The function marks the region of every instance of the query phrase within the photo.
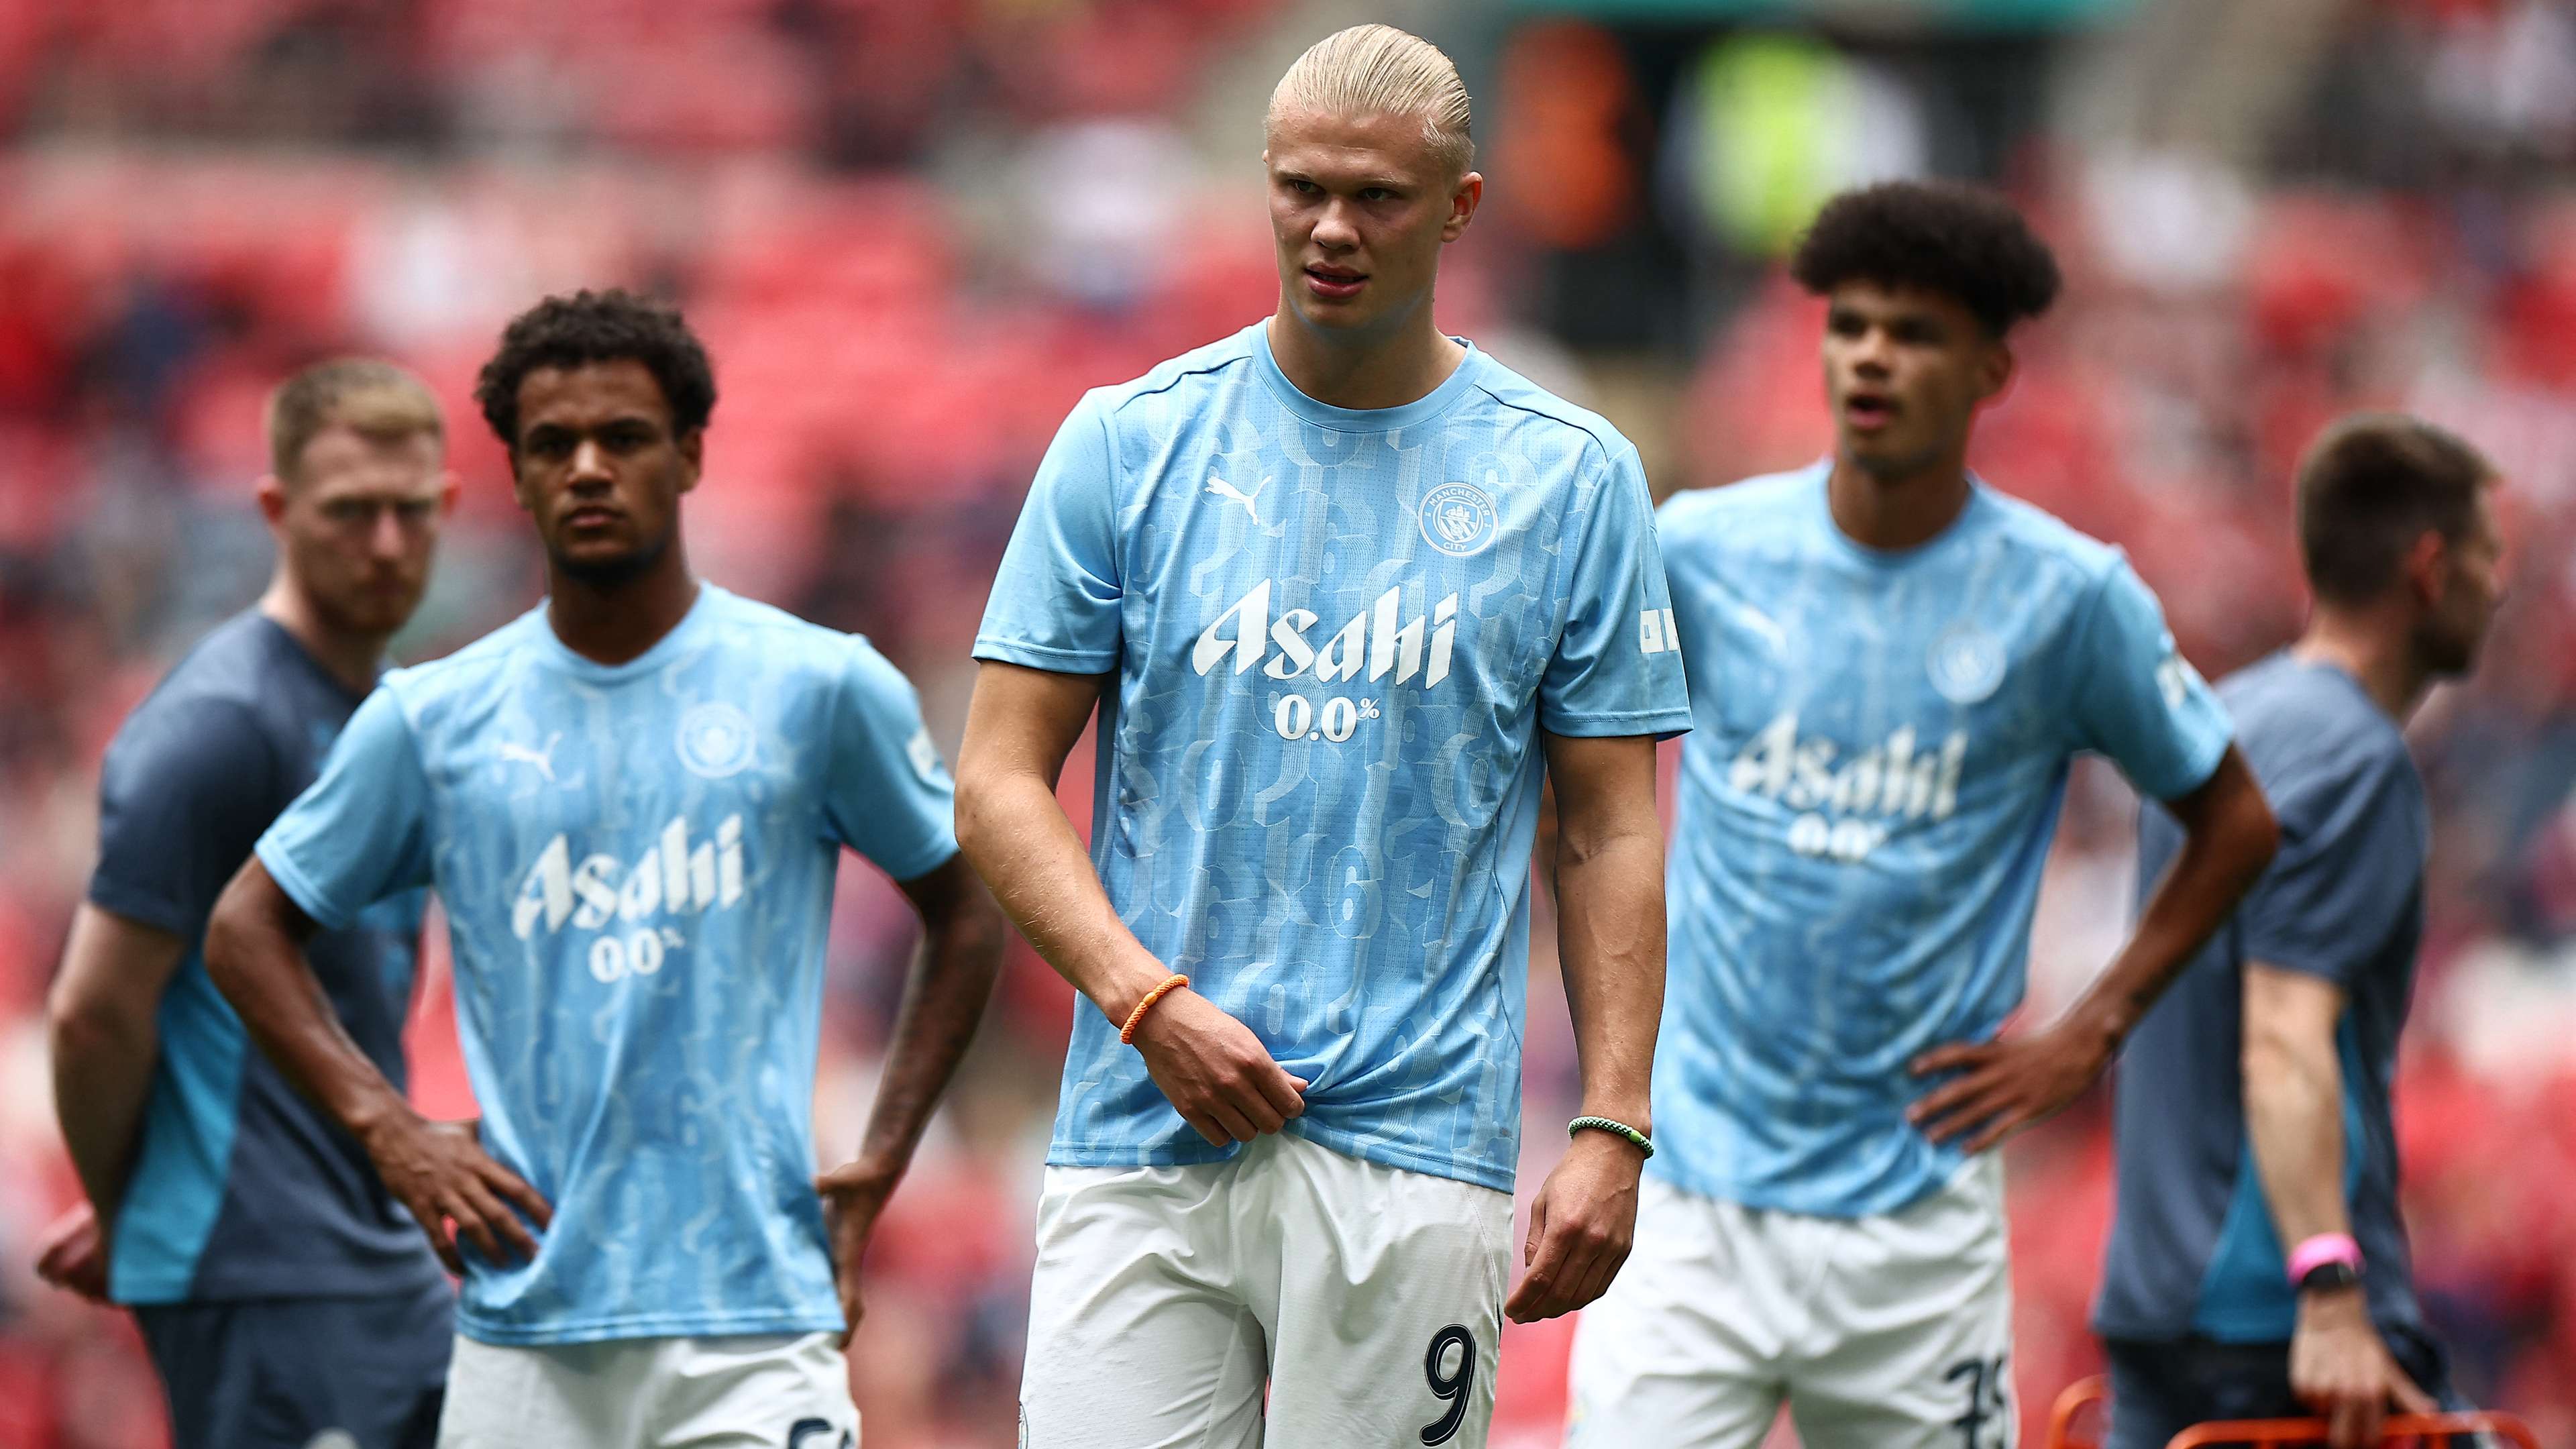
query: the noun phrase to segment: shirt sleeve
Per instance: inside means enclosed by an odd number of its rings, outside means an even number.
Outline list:
[[[315,782],[279,816],[257,843],[256,854],[285,893],[325,930],[348,929],[375,901],[431,883],[432,861],[428,843],[429,787],[414,734],[391,689],[380,685],[359,707],[337,739]]]
[[[2167,801],[2191,792],[2209,779],[2229,745],[2234,728],[2222,704],[2195,668],[2179,652],[2156,599],[2123,558],[2103,578],[2079,639],[2073,717],[2080,747],[2107,755],[2142,794]]]
[[[836,702],[824,808],[830,837],[868,858],[897,881],[916,880],[958,853],[953,828],[953,781],[923,721],[915,691],[903,675],[864,641],[854,639]]]
[[[1115,468],[1106,412],[1091,395],[1071,411],[1041,462],[997,574],[973,656],[1064,673],[1098,674],[1114,668],[1120,658],[1122,585],[1115,531]]]
[[[1622,441],[1578,522],[1565,623],[1540,684],[1539,722],[1548,732],[1566,736],[1677,735],[1690,728],[1687,690],[1666,577],[1657,544],[1647,484],[1634,449]]]
[[[2360,968],[2374,958],[2420,890],[2425,847],[2414,813],[2416,793],[2412,768],[2399,745],[2341,771],[2326,772],[2281,792],[2275,801],[2282,837],[2277,855],[2238,909],[2245,958],[2324,979],[2349,990]]]
[[[207,698],[174,705],[147,704],[129,723],[103,761],[100,790],[100,858],[87,890],[89,901],[123,918],[191,940],[200,933],[218,895],[248,856],[258,833],[274,809],[279,788],[275,755],[251,711],[238,701]]]

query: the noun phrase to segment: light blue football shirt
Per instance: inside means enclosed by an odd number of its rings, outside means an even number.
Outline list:
[[[1472,348],[1448,380],[1416,403],[1379,411],[1346,411],[1303,396],[1279,370],[1259,324],[1079,403],[1048,451],[1007,552],[974,650],[978,657],[1058,672],[1116,675],[1103,700],[1091,856],[1120,916],[1150,950],[1253,1030],[1287,1071],[1312,1083],[1291,1132],[1349,1156],[1508,1190],[1517,1161],[1529,863],[1545,762],[1538,736],[1665,735],[1689,727],[1680,658],[1671,647],[1648,493],[1634,449],[1600,418],[1553,397]],[[1081,1007],[1068,1053],[1050,1163],[1088,1166],[1196,1164],[1230,1156],[1188,1128],[1099,1011]]]
[[[1896,554],[1860,547],[1831,520],[1824,464],[1670,499],[1658,515],[1697,725],[1685,747],[1668,875],[1669,973],[1652,1093],[1659,1152],[1648,1169],[1689,1190],[1758,1207],[1837,1217],[1889,1213],[1940,1189],[1964,1160],[1904,1121],[1904,1110],[1937,1083],[1910,1076],[1908,1062],[1935,1044],[1991,1037],[2023,996],[2030,924],[2072,757],[2087,750],[2108,755],[2144,795],[2173,799],[2205,782],[2229,745],[2230,723],[2211,691],[2177,651],[2155,600],[2118,551],[1978,482],[1961,517],[1930,543]]]
[[[550,1344],[639,1337],[812,1332],[841,1325],[813,1174],[811,1118],[827,928],[840,849],[849,845],[898,880],[920,877],[954,855],[950,781],[904,678],[866,643],[705,584],[685,620],[637,660],[609,667],[576,655],[554,635],[542,606],[445,660],[388,674],[345,729],[318,780],[257,843],[257,855],[287,894],[325,928],[339,929],[388,893],[434,884],[449,920],[461,1041],[489,1151],[547,1198],[555,1212],[534,1262],[496,1265],[467,1254],[459,1329],[481,1343]]]

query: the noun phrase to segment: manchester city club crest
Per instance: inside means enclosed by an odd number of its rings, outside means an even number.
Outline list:
[[[1451,482],[1438,485],[1427,492],[1418,511],[1422,535],[1433,548],[1453,556],[1464,557],[1479,553],[1491,545],[1497,532],[1498,516],[1494,503],[1484,491],[1466,482]]]
[[[675,745],[682,764],[692,773],[707,779],[720,779],[734,775],[752,764],[756,751],[756,728],[747,713],[729,703],[705,702],[692,707],[681,715]]]
[[[2003,681],[2006,667],[2005,651],[1999,640],[1978,625],[1964,620],[1949,625],[1933,642],[1926,665],[1934,688],[1954,705],[1967,706],[1990,697]]]

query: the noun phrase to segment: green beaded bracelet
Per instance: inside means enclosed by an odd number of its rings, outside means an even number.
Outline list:
[[[1568,1125],[1569,1138],[1584,1129],[1600,1130],[1621,1137],[1639,1148],[1648,1159],[1655,1153],[1654,1144],[1646,1134],[1624,1123],[1604,1117],[1587,1115],[1574,1118]]]

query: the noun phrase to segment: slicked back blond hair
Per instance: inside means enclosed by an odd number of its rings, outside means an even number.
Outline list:
[[[1447,165],[1452,176],[1464,176],[1473,162],[1469,96],[1451,59],[1429,41],[1387,24],[1365,24],[1340,31],[1311,46],[1292,64],[1274,89],[1266,119],[1272,125],[1288,111],[1340,116],[1418,116],[1435,157]]]
[[[423,434],[444,445],[443,413],[435,394],[417,375],[391,362],[352,357],[329,360],[303,369],[271,392],[266,402],[265,425],[274,476],[290,486],[300,480],[303,453],[314,437],[332,425],[347,426],[373,441],[388,442]]]

